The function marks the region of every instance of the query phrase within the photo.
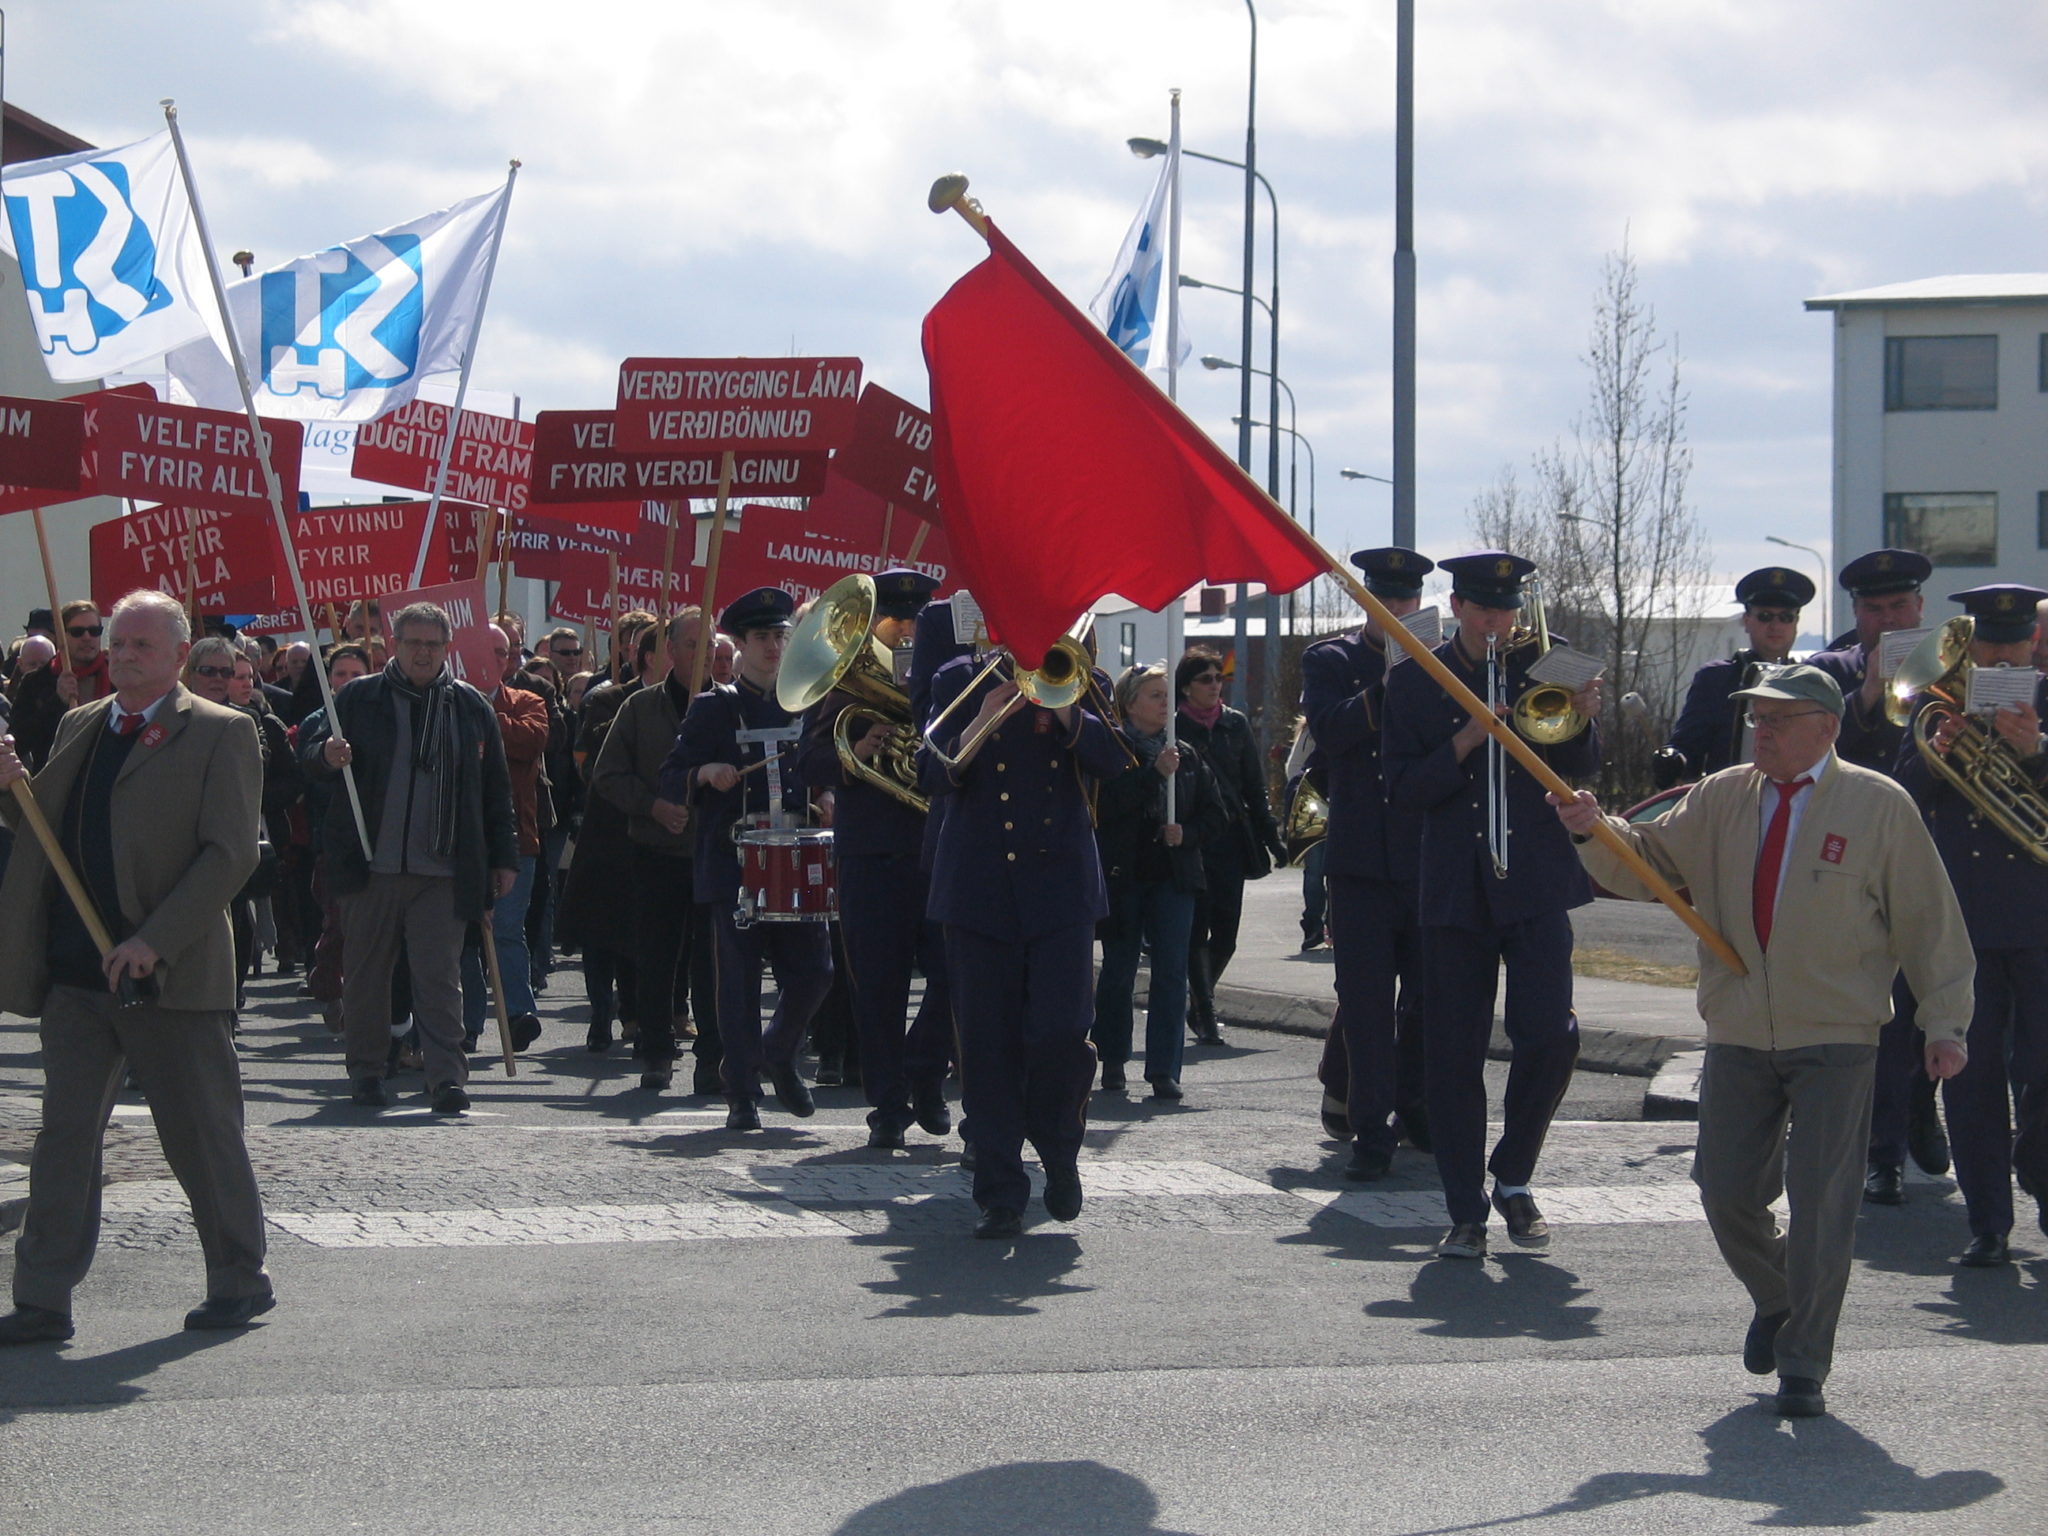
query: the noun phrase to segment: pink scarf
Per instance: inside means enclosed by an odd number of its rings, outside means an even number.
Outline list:
[[[1220,700],[1216,704],[1204,709],[1198,708],[1184,700],[1179,706],[1180,712],[1194,722],[1209,730],[1213,731],[1219,722],[1223,712],[1224,706]]]

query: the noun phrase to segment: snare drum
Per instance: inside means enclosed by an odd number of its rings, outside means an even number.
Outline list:
[[[808,828],[741,827],[733,833],[740,860],[740,885],[736,921],[743,927],[755,922],[827,922],[838,915],[833,833],[830,829]]]

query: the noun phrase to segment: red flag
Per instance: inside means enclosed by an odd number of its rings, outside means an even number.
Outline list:
[[[957,282],[926,317],[922,341],[930,374],[939,498],[958,569],[1000,639],[1023,657],[1038,657],[1093,603],[1113,591],[1157,611],[1200,582],[1261,582],[1276,591],[1292,591],[1330,568],[1320,549],[990,224],[990,256]]]

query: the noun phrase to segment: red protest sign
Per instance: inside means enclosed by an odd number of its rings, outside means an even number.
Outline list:
[[[221,511],[269,511],[271,505],[257,454],[257,442],[246,417],[235,413],[157,403],[109,393],[101,399],[89,428],[89,445],[97,460],[93,491]],[[280,481],[286,509],[296,506],[303,428],[298,421],[263,418],[267,455]]]
[[[498,539],[498,557],[511,559],[516,576],[553,581],[563,580],[561,556],[573,553],[595,553],[600,556],[630,547],[631,537],[611,528],[586,526],[521,517],[508,520]],[[694,546],[694,534],[689,545],[682,546],[683,535],[679,532],[679,558],[687,559]]]
[[[846,575],[863,572],[873,574],[896,565],[914,565],[941,580],[941,594],[951,587],[950,556],[938,531],[915,519],[903,518],[891,530],[890,549],[882,550],[879,517],[872,523],[821,522],[808,511],[755,505],[745,508],[739,528],[727,534],[722,554],[719,591],[735,595],[757,587],[780,587],[804,603]],[[908,559],[908,548],[921,532],[926,535],[916,560]]]
[[[559,586],[548,604],[551,616],[567,622],[609,625],[617,614],[611,604],[611,552],[570,551],[558,556]],[[687,563],[684,551],[679,547],[677,568],[671,573],[666,594],[663,590],[663,571],[659,549],[650,561],[638,550],[618,555],[618,606],[622,609],[642,609],[659,613],[672,613],[694,600],[696,583],[701,579],[701,571]]]
[[[932,471],[931,449],[933,434],[930,414],[871,382],[860,395],[852,439],[834,458],[833,471],[892,504],[929,521],[938,522],[938,486]]]
[[[748,359],[669,359],[635,358],[621,364],[618,399],[619,445],[632,451],[705,452],[762,450],[827,451],[844,445],[852,433],[860,389],[861,363],[855,358]]]
[[[125,594],[144,587],[166,592],[185,604],[192,601],[190,590],[196,578],[197,605],[202,611],[236,613],[265,610],[277,605],[279,589],[289,591],[273,517],[266,511],[223,512],[158,505],[95,525],[88,531],[92,598],[104,614]]]
[[[506,417],[464,410],[461,415],[443,494],[445,498],[517,511],[526,505],[532,470],[534,426]],[[357,478],[409,489],[432,492],[452,413],[450,406],[415,399],[384,416],[361,424],[357,429],[351,473]]]
[[[719,485],[721,454],[631,453],[617,445],[615,415],[608,411],[549,411],[536,415],[532,504],[614,502],[624,499],[674,500],[713,497]],[[730,494],[809,496],[822,487],[829,457],[823,453],[736,453]]]
[[[453,675],[488,695],[501,685],[504,676],[494,653],[495,641],[489,630],[490,617],[482,581],[472,579],[399,592],[383,601],[381,614],[387,638],[396,652],[392,621],[400,610],[418,603],[432,603],[447,612],[453,633],[446,660]]]
[[[72,401],[0,397],[0,483],[45,491],[77,492],[80,483],[85,436],[84,409]]]
[[[112,397],[153,402],[154,390],[146,384],[134,384],[116,390],[96,391],[71,397],[60,403],[80,411],[83,436],[69,495],[53,495],[49,487],[17,484],[0,484],[0,514],[9,513],[84,498],[95,494],[96,464],[94,437],[99,405]]]

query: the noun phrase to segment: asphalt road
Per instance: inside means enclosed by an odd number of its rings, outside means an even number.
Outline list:
[[[2024,1228],[2015,1269],[1964,1273],[1948,1263],[1967,1235],[1947,1182],[1915,1181],[1906,1207],[1867,1215],[1825,1420],[1789,1426],[1771,1417],[1737,1357],[1749,1310],[1715,1256],[1686,1179],[1691,1126],[1635,1121],[1642,1081],[1580,1074],[1539,1169],[1537,1191],[1558,1228],[1547,1253],[1501,1249],[1482,1265],[1428,1259],[1443,1219],[1431,1160],[1405,1150],[1385,1185],[1347,1187],[1315,1121],[1314,1041],[1238,1030],[1228,1051],[1192,1054],[1184,1108],[1097,1097],[1084,1173],[1089,1203],[1071,1227],[1034,1211],[1021,1242],[978,1243],[953,1141],[868,1153],[853,1092],[823,1089],[817,1117],[735,1137],[704,1101],[641,1094],[624,1059],[588,1057],[562,991],[550,994],[547,1034],[515,1080],[481,1067],[473,1114],[454,1124],[425,1115],[415,1075],[383,1115],[347,1107],[333,1047],[289,979],[262,979],[245,1033],[252,1148],[266,1192],[280,1305],[266,1326],[225,1338],[177,1331],[201,1287],[199,1256],[136,1095],[124,1096],[111,1133],[105,1242],[76,1300],[77,1339],[0,1355],[0,1532],[240,1531],[881,1533],[1414,1532],[1520,1525],[1563,1532],[1730,1531],[1765,1525],[2038,1533],[2048,1500],[2041,1428],[2048,1394],[2048,1242]],[[22,1020],[0,1019],[0,1158],[19,1157],[35,1121],[33,1036]]]

